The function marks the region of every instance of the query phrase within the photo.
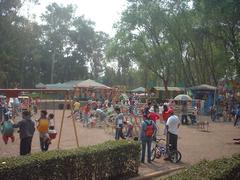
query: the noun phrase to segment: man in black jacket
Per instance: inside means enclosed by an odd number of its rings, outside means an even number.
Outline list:
[[[24,155],[32,153],[31,152],[31,146],[32,140],[35,130],[35,124],[31,119],[31,113],[28,111],[24,111],[23,110],[22,115],[23,120],[19,121],[18,123],[13,125],[14,128],[19,128],[20,142],[20,155]]]

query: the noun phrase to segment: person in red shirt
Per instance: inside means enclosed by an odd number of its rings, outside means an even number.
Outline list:
[[[149,119],[155,122],[156,125],[156,120],[160,119],[160,115],[154,112],[152,108],[150,108],[148,116]]]
[[[83,127],[87,126],[89,122],[90,109],[90,105],[91,104],[87,103],[84,108],[83,110],[83,114],[84,118],[83,117],[84,120]]]
[[[162,114],[164,125],[164,135],[167,135],[166,123],[171,114],[172,111],[173,110],[166,105],[163,105],[163,110]]]

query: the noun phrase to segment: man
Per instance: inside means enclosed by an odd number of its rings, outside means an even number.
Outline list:
[[[144,121],[142,122],[140,135],[140,139],[142,143],[142,151],[141,162],[144,163],[145,161],[145,157],[146,147],[147,145],[147,155],[148,163],[151,163],[151,146],[153,138],[154,137],[156,136],[157,130],[156,124],[152,121],[153,120],[148,119],[148,115],[147,115],[145,116],[144,117]]]
[[[6,105],[0,103],[0,122],[1,122],[8,119],[8,114],[7,116],[8,109],[6,107],[8,106],[4,106]]]
[[[173,150],[177,150],[177,145],[178,133],[177,131],[180,125],[180,121],[178,117],[176,115],[175,116],[173,111],[172,109],[168,112],[170,113],[170,117],[168,119],[166,123],[167,135],[167,142],[169,146],[169,150],[171,151]],[[169,158],[165,158],[165,160],[169,160]]]
[[[143,114],[143,118],[145,115],[145,118],[148,114],[151,107],[151,104],[153,103],[149,102],[148,102],[146,106],[144,107]]]
[[[162,114],[164,125],[164,134],[162,135],[167,135],[166,123],[168,119],[170,116],[170,114],[171,108],[167,108],[169,107],[165,104],[163,106],[163,110]]]
[[[237,126],[237,124],[240,119],[240,105],[239,103],[236,111],[236,116],[234,124],[234,126]]]
[[[22,115],[23,120],[19,121],[18,123],[13,125],[14,128],[19,128],[20,142],[20,155],[24,155],[32,153],[31,152],[31,146],[33,135],[35,131],[35,124],[31,119],[31,115],[29,111],[24,111],[23,110]]]
[[[121,114],[121,111],[119,107],[115,107],[115,111],[117,114],[117,116],[115,118],[115,123],[116,127],[115,138],[117,140],[119,140],[120,136],[122,139],[126,139],[123,134],[122,129],[123,129],[123,125],[124,117],[122,112]]]
[[[158,114],[154,112],[154,108],[152,106],[149,110],[148,117],[150,120],[154,121],[155,125],[156,123],[156,122],[159,118],[160,120],[160,118],[159,114]]]

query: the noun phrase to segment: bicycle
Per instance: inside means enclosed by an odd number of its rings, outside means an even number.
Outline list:
[[[161,156],[168,157],[172,163],[178,163],[181,159],[182,155],[181,154],[178,150],[169,150],[169,146],[165,144],[161,143],[161,141],[167,141],[164,139],[157,139],[156,142],[157,142],[154,148],[152,149],[151,154],[151,161],[154,161],[156,157],[158,159],[162,158],[161,157]]]

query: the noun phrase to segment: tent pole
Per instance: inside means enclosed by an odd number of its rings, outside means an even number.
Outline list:
[[[57,145],[57,149],[59,149],[60,145],[61,136],[62,132],[63,124],[65,113],[66,108],[67,104],[67,96],[68,92],[66,92],[64,96],[65,96],[64,105],[63,113],[62,116],[60,129],[58,142]]]
[[[72,120],[73,124],[75,137],[76,139],[77,146],[79,149],[79,143],[77,133],[76,124],[75,119],[73,113],[73,106],[71,101],[71,97],[69,93],[68,95],[68,98],[70,105],[71,112],[72,116]]]

